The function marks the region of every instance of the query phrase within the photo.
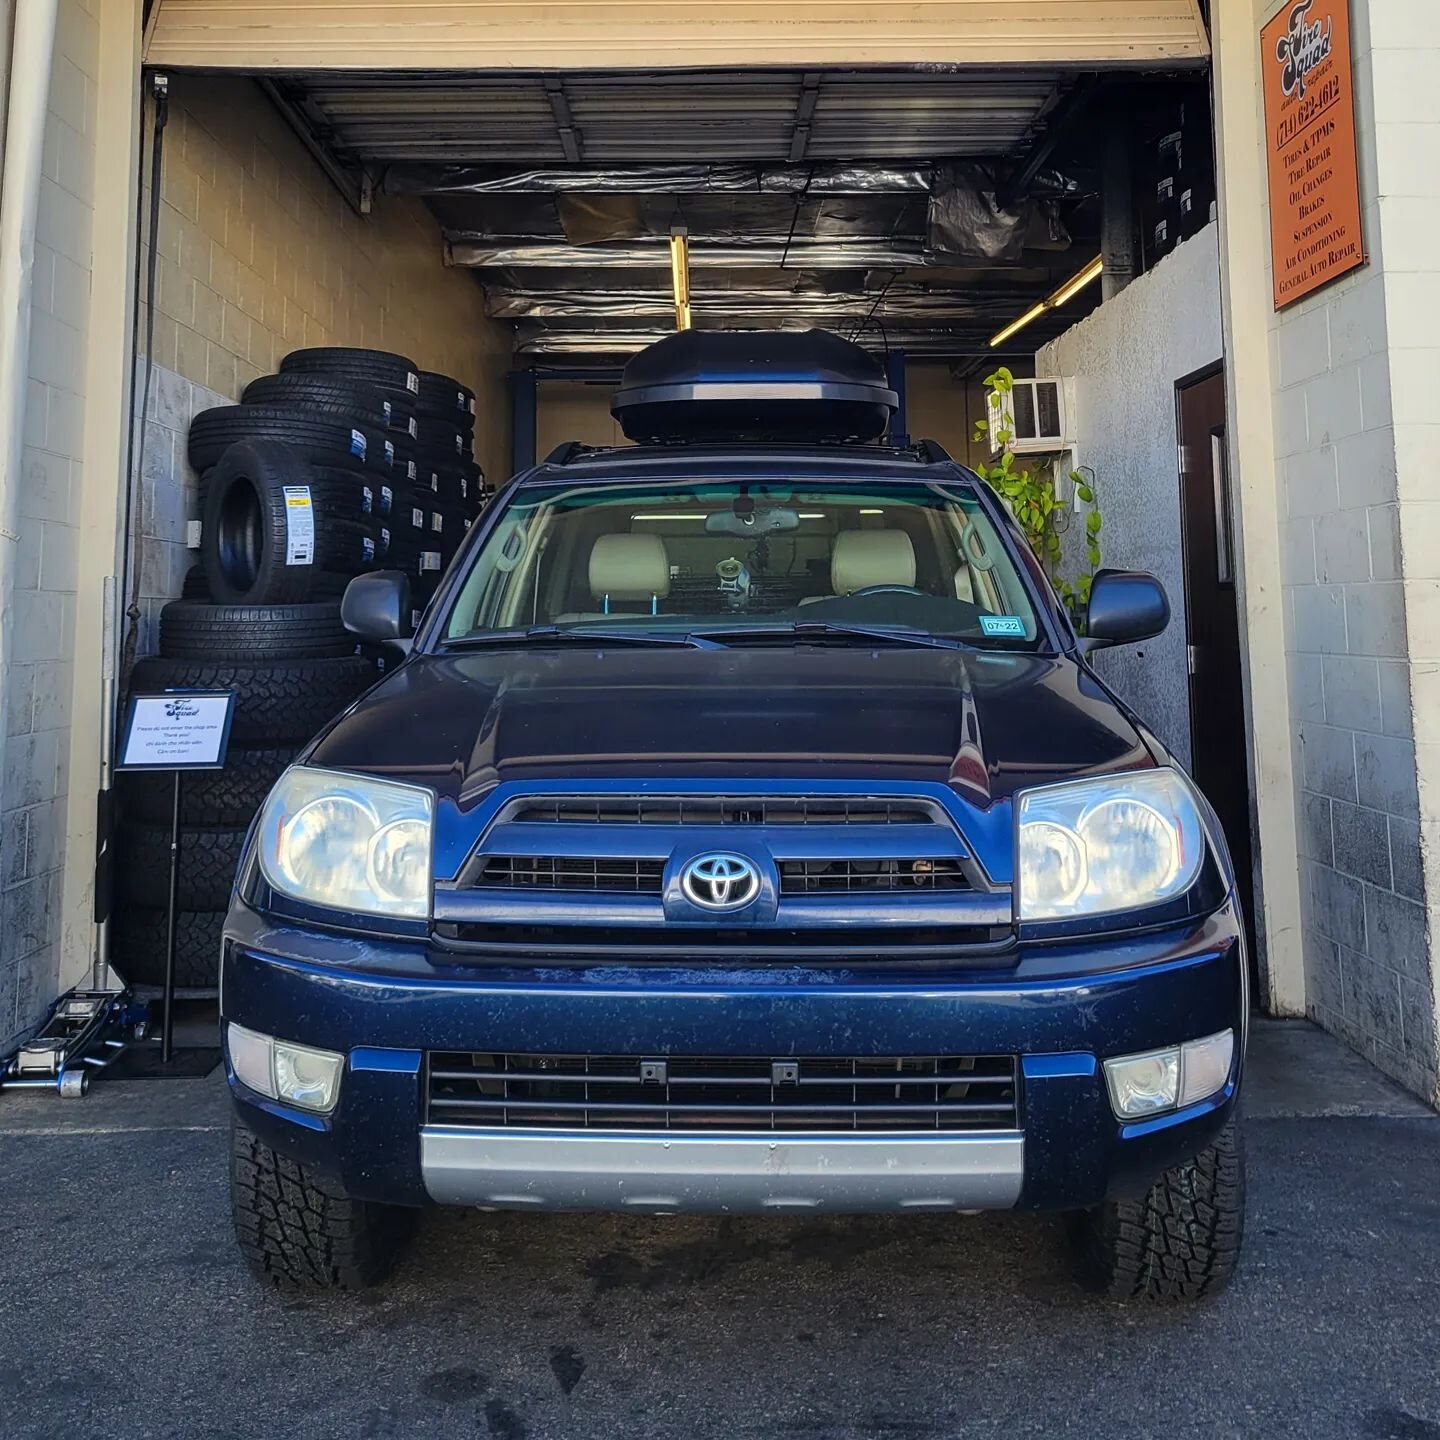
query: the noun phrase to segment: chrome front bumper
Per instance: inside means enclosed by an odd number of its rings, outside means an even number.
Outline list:
[[[777,1135],[535,1131],[428,1126],[421,1129],[421,1166],[425,1190],[436,1203],[506,1209],[744,1212],[815,1210],[843,1213],[909,1210],[973,1210],[1013,1208],[1020,1196],[1024,1177],[1024,1138],[1017,1132],[949,1135],[853,1134]]]

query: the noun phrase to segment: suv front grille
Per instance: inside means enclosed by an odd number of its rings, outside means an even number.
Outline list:
[[[1014,1056],[826,1057],[786,1058],[516,1054],[473,1052],[432,1052],[428,1057],[428,1121],[434,1124],[480,1128],[507,1127],[562,1130],[921,1131],[1013,1130],[1019,1126],[1017,1071]]]
[[[492,855],[486,857],[474,882],[477,886],[574,892],[619,893],[659,896],[662,891],[663,861],[609,857]]]
[[[796,860],[779,862],[780,893],[787,896],[822,893],[861,894],[920,891],[949,891],[969,889],[969,883],[958,860],[950,858],[871,860],[850,859],[828,860]]]
[[[892,800],[881,797],[770,797],[688,796],[624,797],[598,795],[527,799],[518,803],[502,817],[508,823],[596,824],[601,825],[816,825],[820,824],[925,825],[940,823],[931,805],[913,800]]]

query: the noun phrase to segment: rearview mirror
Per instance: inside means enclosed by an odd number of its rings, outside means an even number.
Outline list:
[[[408,651],[412,628],[409,578],[403,571],[387,570],[359,575],[350,581],[342,597],[341,618],[345,629],[363,641],[394,646]]]
[[[705,528],[707,533],[745,537],[796,530],[800,523],[798,512],[789,508],[756,506],[747,512],[725,510],[711,513],[706,518]]]
[[[1087,611],[1086,638],[1093,646],[1132,643],[1150,638],[1163,632],[1169,622],[1170,608],[1166,592],[1156,577],[1146,572],[1102,569],[1094,576]]]

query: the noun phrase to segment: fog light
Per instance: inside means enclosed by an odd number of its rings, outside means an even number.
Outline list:
[[[1223,1088],[1229,1078],[1234,1052],[1234,1034],[1229,1030],[1162,1050],[1105,1060],[1104,1065],[1113,1112],[1121,1119],[1141,1118],[1203,1101]]]
[[[338,1093],[343,1056],[330,1052],[312,1049],[276,1040],[274,1044],[274,1065],[278,1098],[316,1112],[327,1112],[334,1108]]]
[[[1219,1091],[1227,1082],[1231,1069],[1234,1047],[1234,1032],[1228,1029],[1217,1034],[1187,1043],[1182,1047],[1181,1064],[1181,1080],[1179,1104],[1185,1106],[1205,1099]]]
[[[227,1045],[231,1065],[238,1079],[260,1094],[320,1113],[331,1111],[336,1104],[344,1055],[285,1042],[231,1023],[227,1026]]]
[[[272,1066],[270,1037],[231,1023],[228,1027],[228,1047],[231,1064],[236,1076],[249,1088],[274,1099],[275,1093]]]
[[[1113,1111],[1122,1119],[1132,1119],[1160,1113],[1175,1107],[1179,1091],[1180,1052],[1178,1046],[1143,1054],[1106,1060],[1104,1066]]]

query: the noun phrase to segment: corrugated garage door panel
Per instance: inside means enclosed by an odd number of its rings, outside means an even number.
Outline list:
[[[333,68],[458,70],[731,67],[759,65],[1114,64],[1203,59],[1209,50],[1197,0],[911,0],[907,3],[876,3],[872,0],[772,0],[768,3],[584,0],[532,4],[503,0],[267,0],[160,0],[145,57],[150,64],[268,71]]]

